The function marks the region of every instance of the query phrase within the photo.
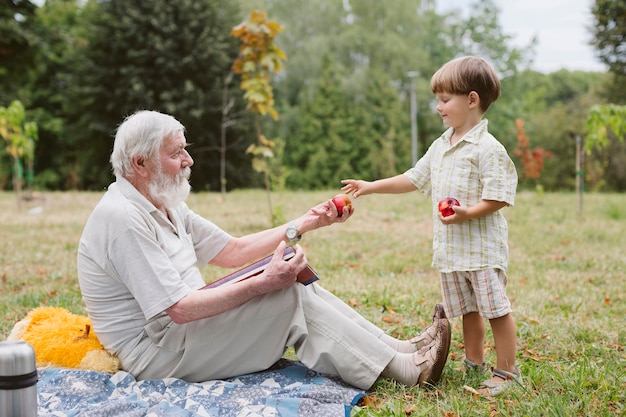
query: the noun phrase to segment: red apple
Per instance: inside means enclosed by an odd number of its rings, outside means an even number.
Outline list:
[[[334,204],[338,212],[338,217],[342,217],[344,207],[348,207],[349,210],[352,206],[352,203],[348,196],[344,194],[339,194],[334,197],[333,197],[332,201]]]
[[[443,199],[439,201],[438,205],[438,209],[440,213],[441,213],[443,217],[447,217],[452,215],[455,213],[452,207],[453,205],[456,206],[460,206],[460,205],[459,201],[454,198],[449,197]]]

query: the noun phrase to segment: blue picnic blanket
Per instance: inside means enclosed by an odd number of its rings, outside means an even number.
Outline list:
[[[343,383],[340,379],[311,371],[297,361],[282,359],[271,368],[265,371],[223,380],[214,380],[201,383],[190,383],[174,378],[155,380],[137,380],[129,373],[121,371],[113,375],[101,372],[71,369],[47,368],[38,370],[38,417],[157,417],[162,416],[185,417],[208,416],[267,417],[324,417],[349,416],[351,408],[366,392]]]

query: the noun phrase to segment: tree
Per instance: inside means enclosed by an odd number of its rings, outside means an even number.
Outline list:
[[[371,176],[371,166],[370,151],[372,143],[367,136],[367,123],[364,118],[366,112],[353,101],[352,97],[345,93],[342,87],[346,80],[344,69],[327,54],[323,59],[323,70],[311,97],[303,101],[299,111],[297,132],[286,142],[285,159],[290,169],[287,184],[290,188],[319,189],[339,186],[339,180],[348,176]]]
[[[539,181],[544,165],[545,158],[552,158],[552,154],[541,147],[530,148],[530,141],[524,129],[524,121],[521,119],[516,119],[516,127],[518,131],[517,145],[513,154],[520,159],[523,167],[523,176],[524,180],[535,180],[537,187],[541,185]]]
[[[150,109],[172,114],[186,126],[186,138],[202,151],[194,152],[195,168],[204,175],[192,176],[193,189],[219,189],[219,155],[211,152],[219,147],[222,118],[222,93],[224,82],[230,71],[230,64],[236,55],[236,43],[228,34],[238,16],[237,3],[216,0],[144,1],[128,1],[114,0],[103,2],[93,0],[86,5],[85,16],[89,28],[88,42],[83,51],[84,62],[75,82],[79,87],[71,99],[72,107],[68,109],[70,127],[67,133],[74,137],[81,150],[79,177],[84,188],[100,189],[110,182],[111,176],[108,161],[115,129],[124,117],[139,109]],[[233,183],[248,183],[249,175],[245,170],[233,172]],[[233,154],[232,163],[238,166],[246,159],[243,151]]]
[[[271,200],[270,167],[270,161],[273,157],[273,149],[276,144],[262,133],[259,117],[269,114],[274,120],[278,120],[278,114],[274,107],[274,98],[271,83],[271,76],[276,74],[283,69],[283,61],[287,59],[285,53],[275,44],[274,39],[284,29],[277,22],[267,20],[267,13],[259,11],[253,11],[249,19],[233,28],[231,35],[240,40],[239,54],[232,67],[235,74],[241,74],[241,89],[245,91],[244,98],[248,102],[247,108],[254,114],[257,142],[250,145],[246,152],[252,155],[252,164],[255,171],[263,173],[270,215],[274,218]]]
[[[77,0],[46,0],[45,4],[39,8],[33,20],[33,30],[39,40],[33,69],[35,74],[28,86],[29,92],[29,108],[39,127],[39,142],[42,146],[37,147],[35,157],[38,169],[36,180],[39,187],[64,190],[79,188],[79,179],[78,169],[81,159],[81,149],[76,142],[76,137],[67,131],[68,110],[72,105],[72,99],[78,86],[76,76],[83,64],[82,51],[86,42],[86,34],[90,31],[84,27],[83,9]]]
[[[24,161],[28,167],[26,175],[30,193],[32,184],[34,151],[37,138],[37,126],[34,122],[26,120],[26,114],[23,104],[19,101],[13,101],[9,107],[0,107],[0,135],[6,142],[6,150],[11,158],[13,183],[13,187],[19,203],[22,199],[22,183],[24,179]]]
[[[594,19],[594,23],[591,29],[593,37],[590,43],[594,46],[601,61],[607,65],[610,71],[615,77],[615,81],[614,88],[611,90],[610,101],[618,104],[626,102],[626,3],[622,0],[595,0],[591,10]]]
[[[618,141],[624,141],[626,134],[626,106],[621,106],[611,104],[607,105],[598,105],[593,107],[586,122],[585,129],[587,132],[586,143],[586,147],[588,151],[605,147],[608,144],[610,135],[613,135]]]
[[[32,31],[31,25],[36,9],[36,5],[27,0],[5,0],[0,8],[0,87],[0,104],[8,103],[18,97],[20,88],[26,83],[31,72],[30,68],[33,64],[35,46],[38,40]]]
[[[425,149],[441,132],[441,120],[431,109],[432,94],[429,87],[430,76],[443,63],[460,54],[477,53],[490,58],[502,73],[511,76],[526,59],[527,50],[507,46],[508,39],[497,20],[499,11],[490,0],[478,1],[470,14],[471,20],[453,11],[444,15],[437,13],[433,2],[416,3],[410,0],[383,2],[372,0],[338,2],[333,0],[308,1],[302,0],[247,0],[256,7],[261,7],[277,19],[287,30],[279,43],[289,57],[285,70],[276,80],[276,94],[279,111],[286,116],[277,128],[286,139],[285,157],[290,170],[287,186],[301,187],[311,180],[318,189],[330,180],[323,175],[345,165],[348,176],[363,174],[370,176],[389,171],[380,160],[380,144],[383,137],[393,137],[397,167],[407,168],[410,163],[410,157],[409,114],[407,71],[418,71],[421,75],[416,81],[419,111],[419,135],[420,149]],[[404,117],[391,117],[377,112],[385,109],[375,101],[383,98],[370,94],[372,86],[380,86],[379,93],[386,89],[384,103]],[[386,120],[385,132],[367,130],[375,125],[373,119]],[[342,147],[342,157],[346,162],[342,165],[330,151]],[[337,80],[328,79],[328,59],[332,62]],[[378,155],[360,152],[366,146],[379,151]],[[340,100],[333,104],[331,97],[323,98],[328,91]],[[315,166],[308,175],[302,172],[302,167]],[[313,116],[328,117],[333,120],[313,120]],[[327,143],[328,135],[336,136],[333,143]],[[391,164],[388,151],[383,151],[387,162]],[[312,152],[308,161],[304,149]],[[337,172],[332,183],[336,187]],[[338,121],[340,114],[347,119]],[[395,95],[392,102],[388,94]],[[354,108],[341,109],[342,105]],[[339,134],[334,130],[345,129]],[[335,108],[335,112],[326,111]]]

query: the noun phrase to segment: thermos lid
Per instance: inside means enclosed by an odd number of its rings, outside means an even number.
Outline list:
[[[12,376],[29,374],[36,371],[36,363],[35,352],[31,345],[24,341],[2,341],[0,344],[0,376]]]

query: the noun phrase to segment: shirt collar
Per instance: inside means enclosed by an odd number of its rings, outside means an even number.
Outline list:
[[[168,210],[172,219],[177,218],[176,222],[168,218],[160,211],[142,194],[125,178],[120,176],[121,177],[116,177],[116,182],[111,184],[109,187],[110,190],[114,190],[117,188],[128,200],[137,205],[147,212],[151,214],[151,216],[171,229],[174,233],[178,234],[177,225],[182,224],[178,220],[178,216],[175,210]]]
[[[150,213],[159,210],[144,196],[124,177],[119,176],[116,177],[116,181],[109,186],[109,189],[115,190],[116,188],[129,200],[138,205],[145,210]]]
[[[487,129],[488,125],[488,119],[483,119],[469,130],[457,143],[464,141],[476,144],[478,140]],[[453,128],[448,128],[443,134],[443,138],[449,143],[454,130]]]

